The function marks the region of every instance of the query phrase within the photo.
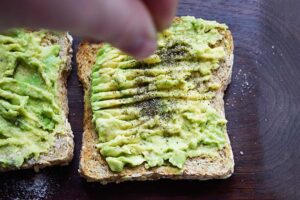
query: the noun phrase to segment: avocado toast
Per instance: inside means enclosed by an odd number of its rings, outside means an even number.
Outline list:
[[[32,30],[16,29],[0,34],[0,71],[1,69],[0,79],[0,171],[6,171],[20,169],[33,168],[36,170],[47,166],[58,165],[66,165],[72,160],[74,147],[73,136],[70,125],[67,118],[68,114],[67,89],[66,83],[68,75],[71,69],[72,39],[70,35],[66,33],[56,33],[43,30],[36,31]]]
[[[170,28],[159,34],[158,39],[158,49],[155,54],[142,61],[135,60],[107,44],[93,44],[85,42],[80,45],[77,55],[78,74],[84,88],[84,129],[79,172],[89,181],[98,181],[104,184],[111,182],[120,182],[130,180],[152,180],[161,178],[180,179],[193,179],[204,180],[216,178],[227,178],[233,173],[234,161],[229,139],[227,135],[223,96],[226,88],[230,81],[233,61],[233,43],[231,34],[226,25],[191,17],[177,17]]]

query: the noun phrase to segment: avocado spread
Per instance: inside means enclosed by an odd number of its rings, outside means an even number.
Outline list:
[[[39,31],[31,32],[21,29],[16,29],[0,34],[0,166],[5,167],[19,167],[27,160],[33,158],[38,158],[40,154],[48,151],[51,146],[53,146],[55,137],[54,133],[59,132],[59,124],[64,119],[58,103],[58,93],[57,82],[60,72],[60,68],[62,60],[59,56],[60,49],[60,45],[52,45],[44,39],[47,31]]]
[[[97,58],[92,70],[91,104],[95,129],[99,137],[97,147],[113,172],[121,172],[125,166],[133,167],[144,164],[146,168],[168,165],[182,169],[187,158],[200,157],[213,157],[218,156],[218,151],[226,145],[226,121],[223,115],[214,109],[210,104],[221,84],[217,78],[213,78],[213,73],[218,69],[220,60],[224,59],[226,50],[217,43],[224,38],[220,32],[227,29],[226,25],[191,17],[181,17],[173,22],[172,26],[158,35],[158,48],[154,55],[142,61],[138,61],[107,44],[103,45],[97,54]]]

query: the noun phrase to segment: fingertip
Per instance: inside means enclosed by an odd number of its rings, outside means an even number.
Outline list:
[[[145,6],[141,1],[137,0],[134,1],[130,0],[130,4],[125,2],[124,0],[119,0],[124,3],[124,7],[128,6],[127,10],[122,10],[123,14],[123,18],[120,18],[120,22],[113,28],[115,30],[110,29],[111,34],[106,38],[106,41],[109,42],[126,53],[129,54],[139,60],[147,57],[151,55],[155,51],[156,47],[156,37],[157,31],[153,22],[150,14]]]
[[[143,38],[137,38],[137,39],[123,47],[121,47],[121,50],[131,55],[136,58],[136,59],[141,60],[148,57],[153,54],[156,49],[156,41],[155,39]]]

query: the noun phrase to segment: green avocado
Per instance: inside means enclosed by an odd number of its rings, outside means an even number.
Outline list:
[[[21,29],[16,29],[0,34],[0,166],[5,167],[19,167],[27,160],[33,158],[38,158],[41,153],[47,152],[50,147],[54,144],[55,137],[54,133],[58,132],[60,122],[63,121],[63,115],[58,103],[58,94],[57,81],[59,76],[61,63],[62,61],[59,56],[60,49],[60,45],[50,45],[43,41],[46,31],[39,31],[31,32]]]
[[[191,17],[182,17],[172,23],[171,27],[158,35],[158,49],[155,54],[142,61],[138,61],[107,44],[102,47],[97,54],[97,58],[92,70],[91,102],[93,117],[93,121],[99,140],[97,147],[113,172],[121,172],[125,166],[131,167],[143,165],[147,168],[169,165],[179,169],[183,169],[186,159],[200,156],[209,157],[214,157],[218,155],[218,151],[225,146],[227,142],[225,134],[226,130],[226,119],[209,104],[214,97],[216,92],[220,87],[220,81],[212,78],[212,74],[218,69],[220,60],[225,58],[225,49],[216,45],[223,37],[219,31],[227,29],[226,25]]]

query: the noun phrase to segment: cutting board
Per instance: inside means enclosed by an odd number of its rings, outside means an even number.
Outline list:
[[[226,92],[225,98],[226,114],[228,121],[228,130],[235,157],[235,174],[227,180],[217,180],[201,182],[197,181],[174,181],[164,180],[149,182],[130,182],[103,186],[97,183],[88,183],[77,173],[82,134],[83,102],[82,88],[76,75],[75,57],[73,61],[73,70],[68,82],[70,115],[69,117],[75,137],[75,156],[73,161],[69,166],[44,169],[39,174],[29,170],[0,174],[0,199],[101,199],[300,199],[300,64],[300,0],[216,0],[212,1],[204,0],[182,0],[179,6],[178,15],[191,15],[226,23],[232,31],[235,44],[235,59],[231,84]],[[80,40],[75,38],[74,45],[75,53]]]

